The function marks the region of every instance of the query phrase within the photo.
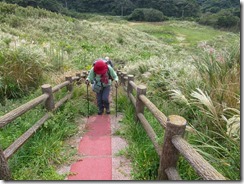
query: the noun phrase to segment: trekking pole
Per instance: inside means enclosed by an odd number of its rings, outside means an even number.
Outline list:
[[[87,101],[88,105],[87,114],[87,118],[89,118],[89,102],[88,89],[88,83],[87,86]]]
[[[116,87],[116,119],[117,117],[117,90],[118,86],[114,86]]]

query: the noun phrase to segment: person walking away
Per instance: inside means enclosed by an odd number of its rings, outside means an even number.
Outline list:
[[[98,107],[98,115],[102,115],[104,112],[104,107],[106,110],[106,114],[110,114],[110,107],[109,100],[110,88],[112,83],[110,77],[109,77],[110,75],[115,82],[116,89],[118,86],[118,77],[116,73],[113,68],[109,65],[108,65],[102,60],[97,60],[94,65],[90,71],[88,76],[86,79],[86,84],[89,85],[89,83],[94,83],[92,88],[94,92],[96,92],[97,103]]]
[[[113,65],[112,62],[108,56],[106,56],[105,59],[107,64],[111,66],[113,69],[114,67]]]

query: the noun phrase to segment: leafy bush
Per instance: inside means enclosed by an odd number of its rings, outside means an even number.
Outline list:
[[[229,16],[223,16],[219,17],[217,21],[217,25],[220,27],[228,28],[233,27],[239,25],[240,19],[238,17],[231,15]]]
[[[233,12],[229,10],[223,10],[216,13],[209,13],[209,12],[204,14],[200,17],[199,22],[201,24],[208,25],[217,28],[235,28],[240,26],[240,18],[237,16],[235,11]]]
[[[140,21],[157,22],[162,21],[164,20],[164,16],[162,12],[158,10],[150,8],[151,9],[141,8],[137,8],[139,9],[135,9],[129,17],[128,19],[131,20]]]

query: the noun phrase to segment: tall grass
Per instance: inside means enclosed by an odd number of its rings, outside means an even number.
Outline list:
[[[197,139],[193,134],[188,138],[195,146],[202,155],[214,165],[216,169],[220,171],[226,177],[231,180],[240,180],[240,101],[239,97],[240,93],[240,52],[238,47],[233,49],[231,46],[230,50],[224,50],[221,55],[213,48],[202,54],[194,63],[199,73],[205,91],[199,89],[190,89],[192,90],[191,94],[182,94],[182,91],[175,90],[171,91],[171,97],[178,102],[183,102],[184,106],[193,114],[192,119],[189,119],[191,125],[199,131]],[[194,122],[194,118],[199,121]],[[189,114],[185,114],[186,118]],[[199,124],[203,124],[200,127]]]
[[[32,90],[36,88],[42,81],[43,70],[42,69],[42,62],[41,58],[39,54],[32,51],[28,48],[24,47],[20,47],[15,49],[4,49],[0,51],[0,73],[1,77],[0,86],[0,97],[3,98],[3,97],[10,98],[15,98],[20,97]]]
[[[165,115],[177,114],[186,118],[189,125],[196,129],[199,135],[194,135],[188,134],[186,138],[212,165],[228,179],[233,180],[240,180],[240,83],[240,47],[230,34],[228,38],[223,36],[216,37],[209,41],[205,41],[200,44],[194,41],[194,45],[199,45],[199,47],[192,50],[193,59],[187,60],[190,58],[180,53],[174,55],[167,54],[166,58],[162,57],[161,61],[157,58],[147,64],[142,62],[139,62],[127,68],[129,73],[138,76],[137,82],[142,82],[147,84],[147,95]],[[183,179],[187,180],[200,179],[186,161],[181,157],[178,167]],[[149,77],[144,78],[141,74],[150,72]],[[186,42],[192,43],[191,39],[185,39]],[[146,26],[142,25],[144,30],[149,31]],[[231,41],[232,45],[226,43],[226,40]],[[196,41],[200,41],[202,37],[198,37]],[[182,29],[176,29],[175,32],[179,31]],[[170,24],[172,27],[177,25]],[[156,29],[160,30],[159,25]],[[157,70],[152,69],[157,67]]]

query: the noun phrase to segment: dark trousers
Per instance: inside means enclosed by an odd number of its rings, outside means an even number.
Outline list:
[[[99,112],[103,112],[105,107],[107,111],[111,110],[109,108],[109,100],[110,86],[106,86],[108,87],[103,87],[103,89],[98,93],[96,93],[97,100],[97,104],[99,109]]]

